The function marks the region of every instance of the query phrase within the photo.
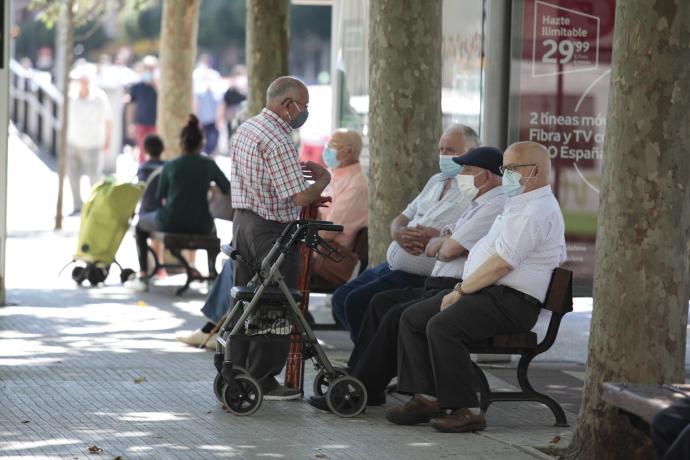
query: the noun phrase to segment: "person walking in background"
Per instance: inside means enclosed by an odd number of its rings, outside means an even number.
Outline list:
[[[204,53],[199,56],[197,64],[192,74],[194,95],[193,102],[194,106],[193,111],[199,119],[203,130],[206,142],[204,148],[204,152],[211,156],[215,153],[218,142],[220,124],[222,120],[220,110],[220,93],[216,93],[217,86],[222,80],[220,73],[212,68],[212,59],[209,54]]]
[[[75,75],[78,79],[78,88],[72,88],[69,94],[70,101],[68,116],[69,120],[67,138],[68,143],[67,166],[67,172],[73,199],[73,214],[79,213],[83,204],[80,186],[81,175],[86,174],[92,188],[101,176],[103,157],[104,153],[109,149],[112,132],[112,113],[110,104],[105,92],[91,84],[89,74],[84,70],[79,70]]]
[[[150,55],[145,57],[142,61],[143,70],[140,81],[131,86],[126,102],[129,102],[127,113],[127,123],[129,136],[135,139],[138,150],[138,160],[140,164],[144,163],[145,158],[143,142],[147,135],[154,133],[156,129],[157,109],[157,91],[155,79],[155,72],[157,71],[158,61],[156,57]]]

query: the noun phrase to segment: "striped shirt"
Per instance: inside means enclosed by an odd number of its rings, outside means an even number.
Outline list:
[[[461,193],[454,177],[448,178],[440,173],[431,177],[421,192],[408,206],[402,213],[410,220],[407,227],[415,227],[419,225],[430,227],[440,230],[456,222],[470,203]],[[423,255],[414,256],[406,251],[394,240],[390,245],[387,252],[387,260],[391,269],[404,271],[410,273],[429,277],[436,262],[436,258]],[[448,181],[452,181],[445,194],[441,199],[441,194]]]
[[[265,107],[259,114],[240,125],[232,139],[231,193],[233,209],[249,209],[266,220],[286,223],[298,219],[300,209],[291,201],[294,195],[307,189],[309,185],[304,178],[299,161],[299,153],[291,137],[292,128],[276,114]]]

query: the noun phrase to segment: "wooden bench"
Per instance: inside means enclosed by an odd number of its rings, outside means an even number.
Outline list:
[[[174,256],[178,263],[172,264],[159,261],[154,251],[149,246],[149,253],[153,255],[154,266],[150,273],[154,273],[162,268],[176,268],[181,267],[185,269],[186,275],[186,281],[184,285],[176,290],[175,294],[179,296],[183,294],[189,287],[192,281],[199,281],[214,280],[217,276],[216,265],[216,259],[220,251],[220,239],[214,234],[203,235],[197,234],[184,234],[160,232],[155,232],[150,236],[155,240],[161,242],[170,253]],[[202,276],[197,270],[190,266],[182,254],[182,250],[204,250],[207,252],[208,266],[208,276]]]
[[[605,382],[602,386],[602,399],[629,417],[632,425],[649,435],[649,427],[654,416],[660,411],[668,407],[678,399],[690,397],[690,384],[632,384]]]
[[[537,334],[532,331],[524,333],[497,336],[481,342],[473,343],[468,345],[469,353],[516,355],[520,356],[517,368],[517,377],[521,391],[492,391],[485,375],[481,368],[474,362],[473,366],[479,379],[481,409],[485,412],[491,403],[498,401],[533,401],[542,403],[550,408],[556,419],[555,426],[564,427],[568,426],[564,410],[557,401],[547,395],[537,392],[532,386],[528,378],[528,368],[530,363],[535,357],[551,348],[557,336],[561,321],[563,316],[572,310],[572,272],[558,267],[554,270],[543,308],[552,312],[546,335],[541,342],[537,342]]]

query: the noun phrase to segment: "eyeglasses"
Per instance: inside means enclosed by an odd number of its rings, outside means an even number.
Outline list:
[[[537,166],[535,165],[537,164],[534,163],[530,164],[515,164],[505,165],[499,166],[499,171],[503,174],[507,171],[514,171],[519,168],[526,167]]]
[[[300,101],[295,99],[289,98],[285,99],[283,102],[284,105],[287,102],[294,102],[298,104],[298,106],[301,105],[305,110],[308,109],[308,102],[306,103]]]

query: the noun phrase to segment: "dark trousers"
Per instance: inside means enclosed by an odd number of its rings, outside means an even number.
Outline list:
[[[690,459],[690,398],[684,398],[677,401],[671,406],[657,413],[652,420],[651,427],[651,436],[653,445],[660,459],[665,460],[683,460]]]
[[[398,389],[401,393],[414,394],[422,393],[437,396],[441,409],[450,409],[480,406],[474,387],[474,373],[467,344],[502,334],[525,332],[531,330],[538,318],[540,307],[527,301],[519,294],[502,286],[490,286],[472,294],[465,295],[456,303],[441,312],[439,298],[432,298],[417,304],[401,313],[398,347]]]
[[[425,276],[411,274],[400,270],[391,270],[386,262],[375,267],[366,270],[353,280],[343,285],[334,292],[332,298],[332,307],[335,315],[343,326],[350,332],[350,337],[354,343],[357,339],[368,305],[374,295],[383,291],[406,287],[414,288],[424,286]]]
[[[235,211],[233,222],[233,246],[248,263],[252,266],[248,267],[241,263],[235,263],[233,286],[245,286],[250,282],[254,275],[252,267],[257,267],[268,253],[287,224],[266,220],[249,210],[239,209]],[[290,345],[289,342],[271,342],[259,340],[247,340],[247,336],[240,335],[232,340],[230,346],[232,363],[243,367],[264,386],[270,387],[276,385],[271,380],[281,371],[285,364]],[[293,289],[297,288],[299,265],[299,256],[296,246],[284,261],[280,270],[289,288]]]
[[[148,239],[157,228],[156,219],[158,211],[154,211],[144,212],[140,213],[137,225],[135,227],[135,239],[140,270],[142,272],[148,273]]]
[[[204,151],[209,155],[214,154],[217,146],[219,137],[219,133],[215,123],[211,123],[207,124],[204,124],[202,128],[204,133],[205,141]]]
[[[439,293],[446,293],[460,280],[453,278],[439,278],[427,278],[424,288],[407,288],[391,290],[375,295],[370,303],[358,338],[348,363],[352,370],[350,374],[362,380],[370,396],[383,393],[390,380],[397,375],[397,359],[398,333],[400,317],[405,310],[419,303],[431,298],[437,298],[440,306]]]

